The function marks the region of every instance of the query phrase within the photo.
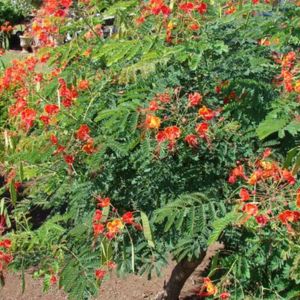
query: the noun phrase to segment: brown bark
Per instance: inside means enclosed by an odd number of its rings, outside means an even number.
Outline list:
[[[223,244],[218,243],[214,243],[214,244],[208,247],[207,251],[203,252],[199,258],[195,260],[189,261],[185,259],[178,263],[173,270],[170,278],[167,283],[164,287],[164,291],[163,291],[156,296],[154,300],[178,300],[182,289],[185,283],[190,276],[195,272],[197,276],[201,277],[209,265],[211,260],[216,253],[224,247]]]

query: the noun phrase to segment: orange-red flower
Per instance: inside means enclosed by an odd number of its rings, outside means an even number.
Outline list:
[[[27,130],[28,130],[32,127],[36,117],[36,111],[33,109],[29,108],[25,108],[21,113],[22,126]]]
[[[93,218],[93,222],[97,222],[101,221],[101,219],[103,215],[102,211],[98,209],[97,209],[94,214]]]
[[[3,247],[7,249],[11,248],[12,242],[11,244],[11,240],[7,239],[3,239],[5,240],[0,241],[0,247]]]
[[[209,127],[208,123],[204,123],[206,122],[202,123],[201,123],[196,126],[196,131],[200,137],[200,138],[207,139],[207,134]]]
[[[215,117],[215,113],[214,111],[210,109],[205,106],[204,106],[200,108],[198,112],[199,116],[201,116],[203,119],[208,121],[209,120],[213,119]]]
[[[243,187],[240,191],[239,195],[242,201],[246,201],[250,199],[250,194],[248,190],[244,188]]]
[[[191,148],[195,148],[199,146],[197,145],[199,145],[197,136],[193,134],[190,134],[186,136],[184,140],[186,141]]]
[[[168,140],[173,141],[179,138],[181,134],[181,129],[179,127],[175,126],[169,126],[164,129],[164,132]]]
[[[84,91],[82,90],[87,90],[89,87],[89,81],[87,80],[83,80],[79,81],[78,85],[78,89]]]
[[[235,183],[238,178],[241,178],[246,179],[246,177],[244,171],[244,167],[241,165],[240,165],[236,167],[230,172],[230,175],[228,179],[228,182],[231,184]]]
[[[297,208],[300,208],[300,189],[297,190],[296,199],[296,204]]]
[[[91,137],[90,139],[88,139],[87,143],[83,145],[82,150],[86,153],[88,154],[92,154],[96,152],[97,151],[95,147],[94,146],[94,141]]]
[[[256,204],[250,203],[248,203],[244,205],[242,209],[244,213],[248,214],[250,216],[256,216],[258,212],[258,208]]]
[[[100,234],[104,232],[105,228],[106,227],[102,224],[100,223],[97,223],[93,224],[93,226],[94,236],[96,237]]]
[[[105,207],[109,206],[111,201],[109,197],[102,198],[100,197],[96,197],[96,198],[99,203],[97,205],[101,207]]]
[[[52,104],[49,104],[45,105],[44,109],[45,113],[49,114],[50,115],[54,115],[58,113],[59,112],[59,108],[58,105]]]
[[[65,161],[68,165],[72,165],[73,164],[75,159],[73,155],[64,155],[64,159]]]

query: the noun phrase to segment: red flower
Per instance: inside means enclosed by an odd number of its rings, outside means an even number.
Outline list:
[[[246,180],[247,179],[244,173],[244,169],[242,165],[240,165],[238,166],[232,170],[229,177],[228,182],[232,184],[235,183],[238,178],[242,178]]]
[[[263,158],[266,158],[270,156],[272,152],[273,151],[269,148],[265,149],[265,151],[263,153]]]
[[[69,8],[72,4],[72,0],[60,0],[59,3],[65,8]]]
[[[282,175],[285,180],[291,185],[295,184],[296,183],[296,179],[295,178],[291,172],[287,170],[283,170]]]
[[[23,110],[21,114],[22,125],[28,130],[32,127],[36,117],[36,111],[33,109],[27,108]]]
[[[50,123],[50,117],[49,116],[41,115],[39,119],[42,121],[45,126],[49,125]]]
[[[96,237],[100,234],[104,232],[105,226],[103,224],[95,223],[97,224],[93,224],[93,225],[94,236]]]
[[[188,13],[194,10],[195,7],[193,3],[192,2],[189,2],[179,5],[179,9],[185,12],[186,13]]]
[[[190,134],[186,136],[184,140],[186,141],[184,142],[187,142],[190,147],[194,148],[198,147],[198,143],[197,136],[193,134]]]
[[[57,149],[53,152],[53,155],[58,155],[56,154],[63,153],[65,150],[67,148],[61,145],[57,145]]]
[[[207,11],[207,4],[202,2],[202,3],[197,6],[197,11],[201,14],[205,14]]]
[[[52,285],[56,284],[58,280],[56,276],[54,275],[53,274],[50,278],[50,282]]]
[[[12,242],[11,244],[11,240],[7,239],[3,239],[5,240],[0,241],[0,247],[3,247],[7,249],[11,248]]]
[[[99,201],[98,206],[103,207],[108,207],[110,205],[110,201],[111,201],[109,197],[104,198],[98,197],[97,198],[98,203]]]
[[[132,224],[134,223],[134,219],[133,214],[132,212],[129,212],[125,213],[122,217],[122,221],[126,224]]]
[[[58,113],[59,111],[59,107],[57,105],[53,104],[47,104],[46,106],[45,104],[44,110],[47,114],[52,115],[54,115]]]
[[[192,94],[189,94],[188,98],[189,102],[189,106],[195,106],[199,105],[202,100],[202,95],[196,92]]]
[[[243,189],[241,189],[239,194],[242,201],[246,201],[250,199],[250,195],[247,189],[241,188]]]
[[[229,292],[222,292],[220,295],[220,299],[222,300],[226,300],[230,299],[230,295],[231,296]]]
[[[280,213],[278,217],[280,221],[284,224],[287,224],[289,222],[297,222],[300,218],[300,212],[296,211],[287,210],[281,213]]]
[[[50,140],[53,146],[54,145],[58,145],[58,138],[53,134],[50,135]]]
[[[258,224],[259,224],[263,227],[264,226],[268,223],[269,220],[267,216],[263,215],[257,215],[255,218]]]
[[[75,160],[73,155],[64,155],[64,159],[65,161],[68,165],[72,165],[74,163],[74,159]]]
[[[98,280],[102,280],[106,274],[106,271],[105,271],[101,269],[97,269],[95,272],[96,279]]]
[[[164,131],[159,131],[156,136],[156,139],[158,142],[159,143],[163,142],[167,140],[167,137]]]
[[[149,106],[149,110],[151,111],[155,111],[159,109],[159,107],[157,101],[153,100],[154,101],[150,101]]]
[[[200,138],[207,139],[207,134],[206,136],[209,127],[208,123],[201,123],[197,125],[196,128],[196,132],[199,134]]]
[[[98,209],[97,209],[94,214],[93,221],[93,222],[97,222],[100,221],[103,215],[102,211]]]
[[[89,125],[84,124],[83,125],[82,124],[78,130],[77,130],[76,134],[76,138],[82,141],[87,141],[90,137],[89,132],[90,134],[90,130],[88,126]]]
[[[200,28],[199,24],[195,23],[193,23],[189,25],[189,29],[195,31],[199,30]]]

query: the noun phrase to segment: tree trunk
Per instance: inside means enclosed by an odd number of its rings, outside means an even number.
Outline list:
[[[212,258],[218,251],[224,248],[223,244],[218,243],[214,243],[214,244],[208,247],[207,251],[203,252],[199,258],[195,260],[189,261],[186,258],[178,263],[173,270],[169,280],[164,286],[164,290],[155,297],[154,300],[178,300],[182,289],[185,283],[190,276],[196,271],[197,276],[201,277],[209,265]]]

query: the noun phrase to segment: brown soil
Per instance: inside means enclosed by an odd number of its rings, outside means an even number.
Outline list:
[[[130,275],[124,278],[118,278],[115,274],[101,286],[99,295],[97,300],[151,300],[157,293],[161,291],[165,280],[167,280],[171,273],[172,269],[172,264],[166,268],[160,277],[155,277],[149,281],[145,276]],[[26,284],[25,291],[22,295],[22,287],[21,289],[22,282],[20,274],[8,273],[10,274],[5,274],[5,286],[0,291],[0,300],[67,300],[67,296],[64,292],[53,287],[47,294],[44,294],[42,290],[42,282],[39,280],[34,280],[31,275],[27,274],[25,276],[25,282]],[[193,278],[191,278],[187,284],[186,291],[190,290],[193,286]]]

